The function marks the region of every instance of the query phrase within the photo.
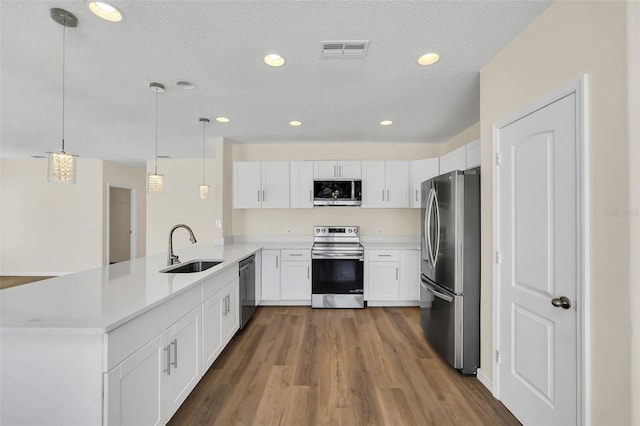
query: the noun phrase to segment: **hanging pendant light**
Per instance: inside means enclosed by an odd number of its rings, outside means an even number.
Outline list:
[[[163,192],[164,186],[164,175],[158,174],[157,168],[158,158],[158,94],[165,92],[165,86],[159,83],[151,82],[150,85],[150,90],[156,93],[156,98],[155,121],[155,164],[154,173],[148,175],[148,192]]]
[[[48,152],[48,181],[55,183],[69,183],[74,184],[76,177],[76,163],[75,159],[76,155],[70,154],[65,151],[65,36],[67,27],[76,28],[78,22],[76,17],[68,11],[53,7],[50,11],[50,15],[53,20],[63,26],[62,51],[62,146],[60,152]]]
[[[203,163],[202,168],[203,166],[202,177],[203,175],[202,185],[199,186],[200,192],[200,199],[208,199],[208,194],[209,186],[205,184],[205,142],[206,124],[210,122],[210,120],[206,118],[200,118],[199,120],[203,125]]]

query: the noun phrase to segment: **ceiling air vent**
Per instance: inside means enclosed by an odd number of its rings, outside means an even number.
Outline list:
[[[321,42],[321,55],[327,57],[345,58],[350,57],[365,57],[369,41],[367,40],[359,40],[357,41],[325,41]]]

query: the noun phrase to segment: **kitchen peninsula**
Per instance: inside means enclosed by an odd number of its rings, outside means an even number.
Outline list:
[[[93,424],[119,424],[124,416],[141,424],[166,423],[238,329],[238,261],[261,250],[260,244],[236,244],[228,246],[192,246],[178,251],[182,261],[197,259],[225,260],[221,264],[202,272],[186,274],[169,274],[158,272],[166,267],[166,252],[151,256],[4,290],[0,295],[1,391],[0,424]]]

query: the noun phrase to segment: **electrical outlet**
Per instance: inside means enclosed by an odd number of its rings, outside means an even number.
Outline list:
[[[379,227],[377,229],[377,234],[382,234],[382,229],[383,228]]]
[[[286,228],[286,234],[291,234],[292,232],[290,228]]]

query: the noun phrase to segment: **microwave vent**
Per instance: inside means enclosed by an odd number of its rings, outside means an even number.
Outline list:
[[[360,57],[364,57],[366,54],[369,42],[368,40],[359,40],[355,41],[321,41],[321,56],[339,58]]]

